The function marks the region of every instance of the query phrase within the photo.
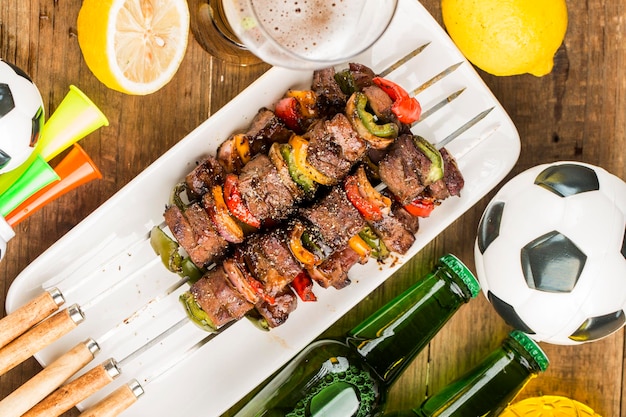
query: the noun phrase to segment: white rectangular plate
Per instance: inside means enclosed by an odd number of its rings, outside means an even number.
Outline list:
[[[209,416],[223,413],[387,279],[391,274],[498,184],[516,163],[521,148],[518,133],[504,110],[435,20],[416,0],[402,0],[389,30],[372,48],[353,60],[380,71],[418,46],[430,42],[423,52],[389,75],[391,79],[410,91],[452,64],[464,62],[456,71],[417,96],[425,110],[458,89],[467,87],[460,97],[415,127],[413,131],[433,142],[439,141],[484,109],[495,107],[486,118],[460,136],[447,147],[458,159],[466,184],[461,197],[448,199],[427,219],[423,221],[412,249],[392,266],[381,266],[374,262],[353,268],[350,273],[353,283],[342,291],[316,288],[318,303],[300,303],[285,325],[268,332],[261,332],[245,319],[237,323],[168,372],[145,387],[146,394],[123,415],[132,416],[200,415]],[[67,296],[67,305],[87,303],[86,320],[76,329],[36,356],[43,366],[89,336],[102,342],[102,351],[87,369],[111,357],[119,360],[185,316],[177,297],[187,285],[165,297],[159,297],[179,279],[164,268],[151,250],[147,237],[152,226],[163,222],[162,216],[171,188],[187,174],[204,154],[214,152],[218,144],[236,130],[246,127],[261,106],[270,106],[290,88],[308,88],[312,73],[273,68],[186,137],[40,256],[15,279],[7,298],[7,310],[11,312],[52,284],[58,283]],[[168,338],[124,366],[122,375],[110,386],[81,404],[81,408],[89,405],[120,385],[136,377],[140,381],[154,371],[156,364],[165,364],[207,334],[189,323]]]

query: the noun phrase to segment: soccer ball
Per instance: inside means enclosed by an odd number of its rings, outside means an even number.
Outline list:
[[[537,341],[568,345],[594,341],[613,333],[625,325],[626,286],[626,183],[601,168],[577,162],[558,162],[532,168],[518,175],[503,186],[488,205],[480,221],[475,246],[476,271],[484,293],[495,310],[509,325],[526,333]]]
[[[19,166],[28,159],[37,144],[44,122],[44,110],[42,98],[38,89],[29,77],[20,69],[0,59],[0,174],[10,171]]]

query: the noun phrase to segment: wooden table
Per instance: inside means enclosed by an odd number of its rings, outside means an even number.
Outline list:
[[[72,84],[79,86],[108,116],[110,125],[80,141],[104,174],[104,178],[85,185],[49,205],[16,227],[16,237],[10,242],[7,256],[0,265],[0,302],[4,303],[7,290],[16,276],[34,259],[162,154],[269,68],[264,64],[245,68],[225,64],[207,54],[191,36],[184,63],[173,80],[163,89],[149,96],[137,97],[123,95],[107,88],[96,80],[83,62],[76,35],[76,20],[81,1],[3,0],[0,4],[0,57],[19,66],[32,76],[42,94],[48,116],[53,112]],[[569,28],[563,45],[557,53],[553,73],[541,78],[528,75],[501,78],[480,74],[511,116],[519,131],[522,143],[521,156],[510,177],[536,164],[560,160],[576,160],[598,165],[626,180],[626,77],[623,71],[626,55],[622,46],[626,33],[623,17],[626,13],[626,0],[610,1],[590,0],[586,2],[569,2]],[[392,409],[405,408],[472,366],[503,339],[510,329],[496,314],[481,295],[462,309],[432,342],[427,352],[422,353],[392,390],[390,404]],[[626,415],[626,406],[621,402],[624,392],[624,332],[620,331],[606,339],[582,346],[570,347],[542,344],[552,362],[548,371],[527,386],[520,397],[548,394],[568,396],[589,405],[605,417]],[[397,274],[327,332],[328,336],[338,336],[403,289],[412,275],[423,272],[444,252],[453,252],[473,267],[473,243],[478,222],[490,196],[487,196],[429,245]],[[38,363],[31,359],[0,378],[0,397],[6,396],[40,370]],[[439,0],[424,0],[424,4],[441,23]],[[76,409],[66,415],[78,415]]]

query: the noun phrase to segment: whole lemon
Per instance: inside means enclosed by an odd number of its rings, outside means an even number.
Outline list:
[[[568,19],[565,0],[441,0],[443,21],[449,35],[467,59],[479,68],[491,74],[501,76],[529,73],[539,77],[550,73],[553,67],[553,56],[563,41],[567,28]]]

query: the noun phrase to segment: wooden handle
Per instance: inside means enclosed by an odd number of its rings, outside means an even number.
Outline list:
[[[24,414],[23,417],[57,417],[69,410],[76,405],[111,382],[118,376],[120,372],[114,360],[110,359],[94,368],[89,371],[80,377],[62,386],[55,391]]]
[[[57,310],[64,300],[60,292],[56,288],[45,292],[40,295],[26,304],[0,320],[0,348],[5,346]]]
[[[85,318],[78,307],[74,305],[48,318],[1,349],[0,350],[0,376],[30,357],[35,353],[47,346],[72,330]]]
[[[121,386],[106,397],[83,412],[79,417],[115,417],[117,416],[132,405],[138,400],[139,396],[143,394],[143,390],[139,384],[135,381],[131,382],[131,383]]]
[[[79,344],[65,354],[54,361],[44,369],[12,393],[0,401],[0,416],[7,417],[19,417],[60,386],[80,369],[92,360],[99,349],[97,343],[91,339]]]

